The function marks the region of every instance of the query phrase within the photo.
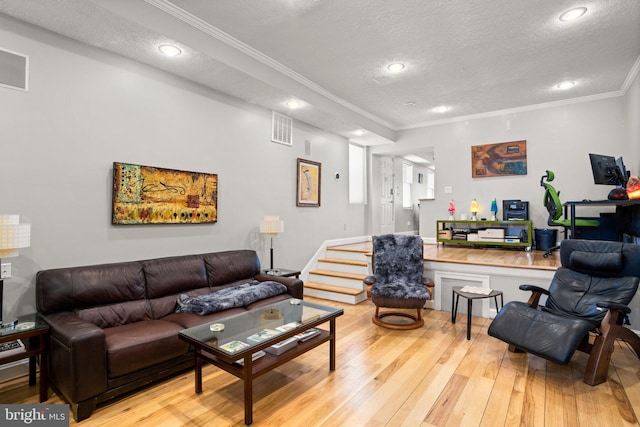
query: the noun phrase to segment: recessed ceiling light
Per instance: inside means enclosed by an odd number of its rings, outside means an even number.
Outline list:
[[[165,55],[171,57],[179,56],[182,52],[177,46],[167,44],[163,44],[158,47],[159,51],[163,53]]]
[[[405,64],[401,63],[392,63],[387,66],[387,68],[388,70],[393,73],[397,73],[402,71],[406,68]]]
[[[295,99],[292,99],[287,101],[287,107],[294,109],[301,107],[301,102]]]
[[[587,12],[587,8],[585,7],[578,7],[569,10],[560,15],[559,19],[562,21],[571,21],[581,17],[582,16]]]
[[[367,131],[363,129],[359,129],[353,132],[356,136],[361,136],[365,134],[366,132]]]
[[[556,85],[556,88],[562,90],[570,89],[571,87],[575,86],[576,83],[573,81],[565,81]]]
[[[406,101],[404,105],[408,107],[412,107],[416,106],[416,102],[414,101]]]
[[[452,108],[450,106],[442,105],[435,107],[431,110],[438,113],[443,113],[448,111]]]

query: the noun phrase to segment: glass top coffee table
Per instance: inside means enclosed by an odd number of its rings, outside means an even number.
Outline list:
[[[335,370],[335,362],[336,318],[344,313],[342,309],[318,304],[292,298],[248,311],[243,313],[180,331],[179,337],[193,346],[195,351],[195,393],[202,394],[202,363],[206,362],[214,365],[243,380],[244,388],[245,424],[251,424],[253,420],[253,379],[258,377],[328,341],[329,345],[329,367],[331,371]],[[329,321],[329,331],[317,328],[320,325]]]

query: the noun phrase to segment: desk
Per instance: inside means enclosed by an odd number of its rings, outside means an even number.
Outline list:
[[[623,210],[625,210],[640,211],[640,199],[635,200],[593,200],[569,201],[564,203],[564,212],[565,218],[569,218],[571,220],[570,227],[570,239],[575,235],[575,210],[576,206],[599,206],[616,207],[616,213],[619,213]],[[624,226],[621,231],[632,236],[639,236],[640,234],[628,226]],[[633,207],[639,207],[636,209]],[[568,215],[568,210],[570,211]]]

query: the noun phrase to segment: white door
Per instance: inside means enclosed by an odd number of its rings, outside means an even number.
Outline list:
[[[394,185],[393,178],[393,160],[389,157],[380,157],[380,189],[379,193],[381,216],[380,233],[383,234],[393,233],[395,229],[394,217],[393,192]]]

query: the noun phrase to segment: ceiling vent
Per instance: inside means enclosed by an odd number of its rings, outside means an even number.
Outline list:
[[[273,111],[272,114],[272,135],[271,139],[273,143],[274,142],[290,146],[292,146],[292,130],[293,120],[289,117]]]
[[[24,55],[13,52],[0,48],[0,86],[23,91],[28,91],[28,57]]]

